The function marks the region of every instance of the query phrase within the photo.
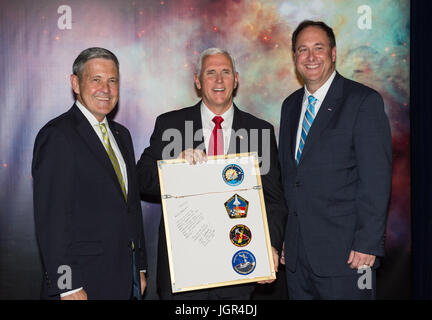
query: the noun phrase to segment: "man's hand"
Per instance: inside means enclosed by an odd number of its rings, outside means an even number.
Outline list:
[[[284,252],[285,254],[284,245],[284,241],[283,244],[281,252],[280,263],[283,265],[285,265],[285,257]]]
[[[207,161],[207,157],[206,153],[202,150],[189,148],[181,152],[179,156],[178,155],[178,159],[184,159],[190,164],[202,163]]]
[[[351,251],[347,263],[350,264],[350,268],[353,269],[358,269],[364,267],[372,267],[375,261],[376,257],[377,256],[362,253],[352,250]]]
[[[278,271],[279,261],[279,256],[276,249],[273,247],[272,246],[272,251],[274,266],[274,270],[277,274]],[[266,280],[264,281],[260,281],[257,283],[262,284],[268,284],[273,282],[276,280]]]
[[[141,292],[141,296],[145,295],[144,294],[144,292],[146,288],[146,279],[145,274],[144,272],[140,272],[140,276]]]
[[[87,295],[84,289],[79,290],[79,291],[63,297],[61,297],[61,300],[88,300]]]

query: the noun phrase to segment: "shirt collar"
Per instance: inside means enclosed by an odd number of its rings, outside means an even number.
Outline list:
[[[91,125],[94,126],[99,125],[100,123],[104,123],[108,128],[108,122],[106,117],[101,121],[103,122],[99,122],[89,110],[80,103],[77,99],[75,103],[80,110],[84,115]]]
[[[308,96],[313,95],[318,101],[323,102],[324,99],[336,74],[336,70],[335,69],[327,81],[316,91],[312,94],[308,91],[306,85],[304,87],[305,91],[305,95],[304,99],[306,99]]]
[[[216,116],[205,104],[202,100],[201,105],[201,113],[203,121],[213,123],[212,119]],[[224,126],[225,123],[229,123],[233,117],[234,113],[233,103],[231,105],[228,109],[224,114],[220,115],[224,120],[221,125]]]

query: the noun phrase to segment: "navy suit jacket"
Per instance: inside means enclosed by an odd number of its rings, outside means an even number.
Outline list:
[[[49,122],[41,129],[36,138],[32,166],[32,173],[34,181],[34,212],[36,231],[44,272],[42,291],[42,298],[59,298],[59,294],[82,286],[90,299],[130,299],[133,283],[131,240],[135,243],[136,261],[137,270],[147,269],[140,198],[137,183],[134,152],[129,130],[117,123],[109,120],[109,125],[124,159],[128,175],[128,198],[126,203],[113,167],[103,145],[88,121],[75,104],[70,110]],[[66,284],[62,276],[66,274],[59,266],[67,266],[71,268],[71,288],[60,288],[58,282]]]
[[[378,256],[384,256],[384,240],[387,212],[391,188],[392,160],[391,133],[382,98],[375,90],[345,78],[337,73],[331,85],[308,134],[299,165],[295,161],[296,138],[304,92],[304,87],[298,90],[285,99],[282,106],[280,128],[279,153],[281,172],[285,195],[289,212],[285,240],[285,258],[288,269],[294,271],[296,266],[298,237],[302,237],[307,256],[314,273],[320,276],[332,276],[353,274],[357,270],[351,270],[347,262],[351,250]]]
[[[286,221],[287,211],[283,197],[283,192],[280,180],[280,172],[277,153],[277,146],[273,126],[269,123],[239,109],[234,104],[234,114],[232,128],[237,134],[231,135],[228,153],[257,152],[259,157],[264,156],[260,168],[269,168],[267,173],[262,175],[263,190],[272,244],[276,249],[280,249],[283,241],[284,226]],[[145,149],[137,165],[141,192],[145,195],[160,195],[160,191],[156,161],[163,158],[163,151],[166,146],[173,142],[172,138],[162,141],[162,135],[169,130],[176,129],[180,134],[182,140],[176,151],[166,155],[164,159],[169,158],[177,158],[180,152],[188,148],[198,148],[205,149],[202,128],[200,106],[201,102],[193,106],[165,113],[159,116],[156,120],[154,131],[150,140],[150,146]],[[162,221],[160,226],[158,256],[158,272],[157,279],[159,292],[170,292],[171,288],[164,226]],[[248,284],[213,289],[221,299],[253,291],[254,285]],[[253,129],[259,129],[258,140],[253,143]],[[263,137],[261,129],[267,129],[268,137]],[[189,293],[181,293],[185,296]],[[244,144],[246,138],[248,143]],[[190,126],[185,125],[187,122]]]

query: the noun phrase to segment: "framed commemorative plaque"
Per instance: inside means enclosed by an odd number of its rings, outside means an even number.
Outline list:
[[[158,160],[158,167],[170,271],[172,293],[275,279],[275,275],[263,193],[257,153],[245,153],[241,154],[209,157],[207,163],[191,165],[184,160]]]

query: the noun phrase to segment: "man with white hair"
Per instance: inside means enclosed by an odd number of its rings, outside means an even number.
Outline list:
[[[217,48],[210,48],[201,53],[197,65],[197,71],[194,77],[195,86],[202,98],[196,105],[162,114],[156,119],[155,128],[150,140],[150,146],[145,149],[137,165],[141,193],[145,195],[160,195],[160,191],[156,163],[160,159],[184,158],[191,164],[206,161],[208,155],[217,155],[232,154],[244,152],[257,152],[261,161],[260,165],[266,209],[268,217],[276,272],[278,265],[278,256],[283,240],[283,228],[287,211],[285,206],[280,178],[276,141],[273,126],[269,123],[239,109],[233,102],[233,98],[238,87],[239,79],[234,60],[227,51]],[[158,266],[157,283],[159,296],[163,299],[250,299],[255,284],[239,285],[172,294],[164,227],[161,222],[158,255]],[[177,129],[181,137],[178,141],[163,141],[163,133],[173,129]],[[258,132],[256,139],[251,136],[252,131]]]

